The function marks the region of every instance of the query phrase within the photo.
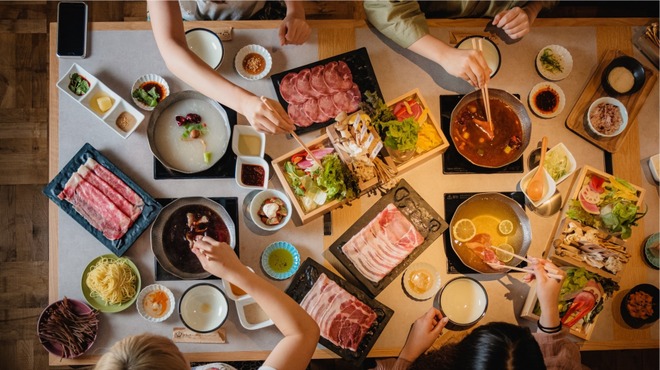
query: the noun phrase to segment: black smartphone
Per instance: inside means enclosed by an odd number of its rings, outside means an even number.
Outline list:
[[[57,56],[62,57],[74,57],[83,58],[86,56],[88,8],[84,2],[61,2],[58,4],[57,21],[58,26],[57,47]]]

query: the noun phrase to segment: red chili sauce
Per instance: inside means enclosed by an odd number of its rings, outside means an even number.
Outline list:
[[[258,165],[242,164],[241,179],[244,185],[253,186],[263,186],[265,178],[265,171],[263,167]]]

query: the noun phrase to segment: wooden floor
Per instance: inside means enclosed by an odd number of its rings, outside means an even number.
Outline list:
[[[47,140],[48,94],[48,79],[48,23],[56,21],[56,2],[37,1],[25,2],[0,2],[0,321],[3,330],[0,336],[0,369],[48,369],[48,359],[36,336],[36,323],[41,310],[48,304],[48,242],[47,215],[48,201],[41,191],[49,179],[47,170],[48,150]],[[658,369],[658,350],[583,353],[583,362],[593,369]],[[143,1],[116,2],[87,1],[90,6],[90,21],[122,21],[145,20],[146,6]],[[305,4],[309,19],[335,19],[360,17],[360,7],[346,1],[312,1]],[[562,15],[597,16],[602,15],[602,7],[587,4],[576,13],[564,6]],[[347,369],[341,363],[333,361],[314,361],[313,369]]]

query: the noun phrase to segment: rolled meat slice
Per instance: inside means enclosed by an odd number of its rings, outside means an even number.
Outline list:
[[[284,100],[290,104],[295,103],[302,104],[307,98],[299,92],[296,87],[296,81],[298,74],[293,72],[286,75],[281,81],[279,86],[279,90]]]

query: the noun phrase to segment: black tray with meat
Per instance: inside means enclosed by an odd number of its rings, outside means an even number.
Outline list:
[[[306,309],[319,325],[321,332],[319,343],[358,367],[366,357],[391,318],[395,311],[380,302],[368,296],[362,291],[310,258],[307,258],[294,276],[285,292]],[[331,300],[323,299],[326,295],[335,297]],[[326,304],[319,308],[318,304]],[[332,337],[332,341],[326,337]]]
[[[91,145],[87,142],[73,157],[43,190],[42,192],[117,256],[123,255],[128,249],[149,226],[160,212],[162,206]]]
[[[369,91],[374,92],[382,99],[383,97],[367,51],[365,47],[272,75],[271,79],[279,101],[296,124],[296,132],[300,134],[316,130],[335,122],[334,118],[342,111],[351,113],[359,109],[359,103],[365,99],[364,92]]]
[[[333,258],[328,258],[341,274],[347,272],[373,297],[378,295],[448,228],[448,224],[405,180],[401,180],[395,187],[380,199],[340,237],[328,248]],[[388,258],[379,258],[386,254]]]

